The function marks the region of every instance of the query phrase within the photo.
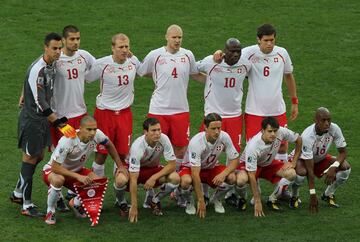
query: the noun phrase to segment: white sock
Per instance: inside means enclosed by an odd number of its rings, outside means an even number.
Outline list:
[[[171,193],[171,192],[179,186],[178,184],[166,183],[162,185],[159,192],[153,197],[153,202],[157,203],[158,202],[164,197]]]
[[[59,188],[57,188],[50,184],[49,188],[48,189],[47,207],[47,212],[51,212],[55,213],[56,205],[57,202],[59,197],[59,194],[61,194],[61,187]]]
[[[224,182],[218,186],[214,194],[212,195],[212,199],[210,200],[216,200],[214,199],[220,200],[221,200],[221,199],[228,191],[234,187],[234,185],[231,185],[227,183]]]
[[[79,198],[79,196],[76,196],[74,199],[74,205],[77,206],[81,206],[81,202]]]
[[[248,184],[247,184],[240,186],[236,185],[235,187],[235,191],[239,194],[239,196],[245,199],[247,199],[247,190]]]
[[[281,196],[283,191],[290,183],[290,181],[284,178],[281,178],[281,179],[277,184],[274,190],[272,195],[269,196],[273,197],[273,196],[277,199]]]
[[[330,185],[326,188],[325,192],[325,196],[332,196],[335,192],[338,187],[344,184],[347,180],[350,174],[351,170],[351,167],[350,169],[342,171],[338,171],[336,174],[336,180]]]
[[[292,191],[292,197],[299,197],[299,188],[303,183],[306,177],[305,176],[301,176],[297,175],[294,181],[291,185]]]
[[[117,201],[119,205],[123,203],[127,203],[126,199],[125,198],[125,190],[127,186],[126,185],[122,187],[120,187],[120,188],[115,185],[115,182],[113,185]]]
[[[284,162],[284,163],[287,162],[288,162],[288,154],[286,153],[282,153],[284,154],[277,153],[275,157],[276,160],[280,160]]]
[[[205,183],[202,183],[202,189],[204,196],[209,198],[209,185]]]
[[[184,189],[180,187],[178,187],[178,189],[180,193],[181,196],[188,202],[192,201],[191,200],[191,198],[192,186],[190,185],[188,189]]]
[[[92,169],[95,174],[99,177],[105,177],[105,166],[104,164],[102,165],[97,164],[95,161],[92,164]]]

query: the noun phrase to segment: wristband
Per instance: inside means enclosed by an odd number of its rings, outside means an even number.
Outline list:
[[[310,189],[309,191],[310,195],[315,195],[316,194],[316,190],[314,189]]]
[[[334,162],[334,163],[329,166],[332,167],[336,167],[336,168],[340,166],[340,163],[337,161]]]
[[[298,98],[296,97],[292,97],[291,101],[293,105],[294,104],[298,104]]]
[[[47,117],[53,113],[54,112],[50,109],[52,108],[49,108],[45,109],[42,113]]]

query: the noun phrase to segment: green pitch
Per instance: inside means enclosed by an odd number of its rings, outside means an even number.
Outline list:
[[[360,234],[358,227],[360,211],[359,204],[359,137],[360,122],[359,113],[360,61],[359,48],[360,4],[356,0],[342,1],[278,1],[184,1],[180,2],[162,1],[118,1],[112,0],[99,2],[85,1],[31,1],[10,0],[2,2],[0,10],[1,95],[0,156],[2,167],[0,183],[1,188],[0,213],[0,241],[194,241],[357,241]],[[8,197],[15,185],[19,173],[21,153],[17,148],[17,102],[27,67],[42,53],[42,38],[49,32],[61,32],[64,25],[73,24],[81,29],[81,48],[87,50],[95,56],[100,57],[110,54],[111,35],[122,32],[130,36],[132,52],[142,60],[149,51],[165,44],[164,36],[167,26],[174,23],[179,24],[184,30],[183,47],[190,49],[198,60],[223,47],[226,39],[233,37],[239,38],[244,46],[254,44],[256,40],[256,27],[265,22],[272,22],[278,29],[277,44],[288,49],[294,65],[299,99],[299,118],[294,122],[289,122],[289,127],[299,133],[312,122],[314,109],[320,106],[326,106],[332,111],[333,119],[342,129],[348,145],[348,159],[353,168],[348,182],[336,192],[340,209],[330,209],[320,200],[320,213],[311,216],[308,211],[308,190],[305,185],[301,190],[302,208],[296,211],[291,210],[283,203],[284,212],[274,213],[265,208],[266,218],[254,218],[252,207],[243,213],[227,206],[225,215],[214,214],[213,207],[209,207],[206,219],[201,220],[194,216],[188,216],[169,199],[163,201],[165,216],[155,218],[149,210],[141,209],[138,224],[131,224],[119,217],[117,208],[113,207],[114,196],[111,185],[107,192],[99,225],[91,229],[89,220],[78,220],[70,213],[57,215],[57,225],[50,227],[39,219],[33,219],[20,215],[20,207],[9,202]],[[134,118],[134,139],[141,134],[141,124],[147,112],[153,85],[152,79],[142,78],[135,81],[135,101],[132,107]],[[203,85],[190,81],[188,95],[191,113],[191,135],[196,134],[203,115]],[[46,209],[47,188],[41,180],[40,171],[43,165],[50,158],[48,153],[46,159],[38,167],[34,177],[33,200],[42,210]],[[99,84],[86,85],[86,97],[89,113],[93,113]],[[272,186],[262,181],[263,196],[272,192]],[[317,181],[318,197],[325,187],[323,181]],[[112,162],[108,159],[106,174],[111,177]],[[139,196],[142,203],[143,192],[140,188]],[[289,104],[286,89],[285,100]]]

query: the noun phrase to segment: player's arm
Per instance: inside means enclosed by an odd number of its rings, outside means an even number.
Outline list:
[[[23,85],[21,93],[19,98],[18,107],[21,108],[24,106],[24,87]]]
[[[298,113],[298,100],[297,95],[296,84],[295,79],[292,73],[285,73],[284,76],[285,81],[289,94],[291,98],[291,104],[292,102],[291,111],[291,115],[290,119],[294,121],[297,117]]]
[[[197,207],[197,214],[198,214],[200,218],[205,218],[206,214],[206,208],[204,199],[204,195],[201,186],[201,181],[200,176],[201,166],[192,166],[191,169],[191,174],[193,182],[193,185],[197,199],[198,202]]]
[[[311,213],[317,213],[318,211],[318,201],[316,196],[315,183],[314,164],[314,160],[312,159],[305,159],[304,162],[307,173],[308,184],[309,188],[310,198],[309,209]]]
[[[207,75],[204,73],[200,72],[196,74],[192,74],[190,75],[192,79],[193,79],[198,82],[202,83],[206,83],[206,79]]]
[[[129,220],[131,223],[136,222],[137,222],[138,212],[137,192],[137,182],[139,174],[139,172],[130,172],[130,183],[129,187],[130,193],[131,203],[131,207],[129,213]]]
[[[51,167],[51,171],[55,173],[66,177],[70,177],[75,179],[80,182],[86,185],[90,184],[91,183],[93,179],[89,176],[84,176],[77,173],[69,170],[65,168],[59,163],[54,160],[53,159]]]
[[[107,140],[107,144],[106,142],[105,146],[108,152],[112,158],[115,163],[117,167],[117,172],[121,172],[126,175],[128,174],[128,173],[127,169],[126,169],[121,161],[121,160],[115,147],[113,143],[109,140]]]
[[[325,182],[328,186],[329,185],[334,181],[336,174],[337,169],[338,169],[345,160],[346,156],[346,147],[342,147],[337,149],[338,150],[338,154],[335,162],[332,163],[329,168],[324,171],[325,177]]]
[[[256,175],[255,177],[256,171],[247,171],[248,174],[250,186],[251,189],[253,194],[255,204],[254,205],[254,213],[255,217],[260,217],[265,216],[265,215],[262,209],[262,205],[260,195],[258,189]]]
[[[172,161],[168,161],[168,163],[158,172],[154,174],[148,179],[144,185],[144,187],[145,189],[149,189],[153,188],[157,180],[175,171],[176,167],[176,161],[174,160],[170,160]]]
[[[236,159],[231,160],[225,170],[224,169],[221,173],[214,177],[214,179],[212,181],[214,184],[218,186],[223,183],[228,175],[234,171],[237,167],[239,163],[239,158],[234,158]]]
[[[294,155],[293,159],[291,163],[291,167],[294,168],[296,167],[296,164],[301,154],[302,146],[302,139],[300,135],[299,135],[295,142],[295,148]]]

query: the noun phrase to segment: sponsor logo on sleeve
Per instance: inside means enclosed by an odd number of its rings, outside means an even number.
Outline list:
[[[194,152],[191,153],[191,158],[194,159],[196,158],[196,153]]]
[[[130,164],[135,164],[136,162],[136,158],[132,158],[130,162],[132,163]]]

